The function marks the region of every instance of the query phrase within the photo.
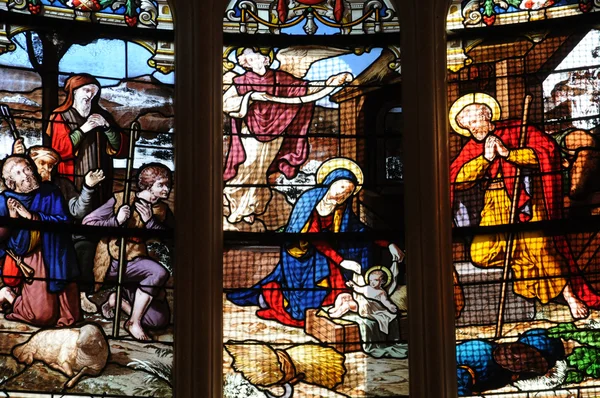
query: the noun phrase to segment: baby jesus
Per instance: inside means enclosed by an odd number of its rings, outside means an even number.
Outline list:
[[[336,299],[334,306],[327,311],[332,318],[338,318],[350,311],[359,312],[361,316],[372,318],[373,313],[377,311],[386,310],[393,314],[398,313],[398,308],[390,299],[388,293],[385,288],[388,284],[388,275],[381,269],[375,269],[367,272],[368,284],[362,286],[352,281],[348,281],[346,285],[354,290],[357,302],[350,293],[341,293]],[[364,298],[375,301],[376,303],[370,302]],[[363,279],[361,275],[358,279]]]

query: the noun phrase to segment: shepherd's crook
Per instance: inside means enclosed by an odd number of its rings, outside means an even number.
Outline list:
[[[115,338],[119,337],[120,318],[121,314],[122,288],[124,270],[127,262],[126,253],[127,255],[126,249],[127,241],[125,237],[121,237],[120,240],[119,253],[117,286],[115,308],[115,313],[113,323],[113,337]],[[139,137],[140,125],[138,122],[133,122],[130,129],[129,150],[126,166],[125,186],[124,187],[123,205],[130,205],[131,182],[133,165],[135,148],[135,143]],[[126,221],[123,225],[127,225]]]
[[[515,238],[514,232],[510,232],[507,241],[503,268],[503,272],[500,299],[495,337],[498,338],[502,335],[503,320],[507,286],[513,247]],[[509,225],[515,224],[518,202],[518,197],[520,189],[521,177],[521,169],[517,166],[515,176],[515,181],[512,196],[510,211]],[[527,95],[524,102],[522,123],[518,149],[522,148],[526,145],[527,129],[527,124],[529,108],[532,99],[532,95]]]
[[[19,135],[14,119],[8,106],[4,104],[3,104],[1,105],[0,106],[0,116],[6,121],[13,136],[14,140],[20,139]]]

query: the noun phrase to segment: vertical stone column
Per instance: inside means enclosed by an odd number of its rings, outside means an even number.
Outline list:
[[[401,26],[403,99],[406,133],[404,137],[405,155],[406,246],[407,250],[409,310],[409,337],[410,396],[422,398],[444,398],[456,396],[456,378],[451,233],[451,217],[449,193],[449,169],[446,75],[446,50],[445,25],[449,2],[437,0],[397,0]]]
[[[225,0],[207,0],[201,1],[175,0],[173,6],[176,35],[176,167],[175,171],[176,195],[176,212],[175,315],[175,345],[174,392],[176,397],[192,397],[215,398],[222,396],[222,170],[222,18],[225,7]]]

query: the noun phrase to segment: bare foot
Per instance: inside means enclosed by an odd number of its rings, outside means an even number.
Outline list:
[[[114,317],[114,310],[116,298],[116,294],[112,293],[103,305],[102,304],[101,311],[103,316],[107,319],[113,319]]]
[[[95,303],[91,302],[85,293],[81,292],[80,295],[80,301],[82,310],[87,313],[91,313],[91,314],[95,313],[99,310],[98,309]]]
[[[124,325],[125,330],[130,334],[137,340],[143,341],[147,341],[151,340],[150,338],[145,332],[142,327],[140,323],[135,323],[131,321],[127,321]]]
[[[583,319],[589,316],[589,310],[585,304],[578,298],[573,294],[569,285],[567,285],[563,292],[563,296],[567,302],[572,316],[575,319]]]

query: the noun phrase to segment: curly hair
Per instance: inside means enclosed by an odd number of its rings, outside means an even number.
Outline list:
[[[151,163],[142,166],[139,170],[137,178],[137,185],[140,190],[145,190],[149,188],[159,179],[167,179],[169,184],[171,184],[173,179],[171,170],[164,165],[157,163]]]
[[[25,164],[31,169],[33,174],[35,178],[39,181],[35,166],[30,158],[23,155],[11,155],[4,160],[2,164],[2,179],[5,184],[9,189],[13,190],[15,187],[14,181],[12,175],[11,177],[11,172],[14,166],[18,164]]]

